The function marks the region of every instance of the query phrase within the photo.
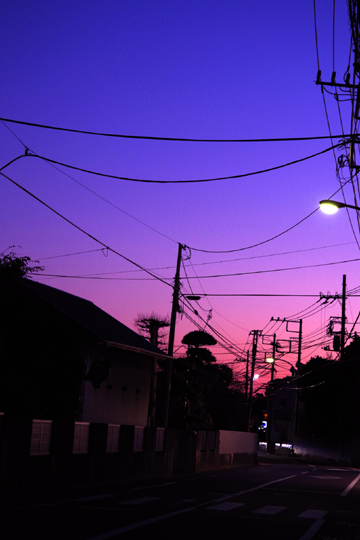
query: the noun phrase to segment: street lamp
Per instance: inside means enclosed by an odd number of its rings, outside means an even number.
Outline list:
[[[360,212],[360,207],[358,206],[348,204],[330,200],[320,200],[320,206],[321,210],[328,214],[332,214],[336,212],[340,208],[347,208],[354,209]],[[343,359],[344,357],[345,341],[345,323],[346,319],[345,314],[346,292],[346,275],[343,275],[342,298],[342,308],[341,327],[341,331],[340,358]]]
[[[337,212],[339,208],[349,208],[354,209],[360,211],[360,207],[336,201],[330,200],[324,200],[320,201],[320,208],[324,213],[329,214],[333,214]]]

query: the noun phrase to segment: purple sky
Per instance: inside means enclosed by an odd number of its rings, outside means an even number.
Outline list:
[[[96,132],[168,137],[214,139],[289,138],[329,135],[321,89],[314,83],[317,71],[313,2],[261,2],[200,0],[104,1],[14,1],[1,4],[1,118]],[[185,262],[189,283],[181,269],[182,291],[204,294],[261,294],[313,295],[341,292],[342,276],[346,273],[349,290],[359,286],[359,261],[302,269],[226,277],[193,278],[236,273],[246,273],[359,259],[359,250],[345,210],[330,218],[317,212],[285,235],[256,248],[230,253],[208,253],[196,250],[223,251],[243,248],[270,239],[302,220],[317,208],[319,200],[330,196],[339,188],[332,151],[307,161],[260,175],[204,183],[172,184],[139,183],[95,176],[59,167],[63,173],[41,160],[26,156],[2,172],[104,244],[172,284],[179,242],[191,248],[191,259]],[[12,123],[0,123],[1,167],[24,152],[23,144],[36,154],[71,165],[116,176],[158,180],[204,179],[243,174],[273,167],[317,153],[331,146],[331,140],[251,143],[220,143],[157,141],[101,137],[41,129]],[[163,315],[171,314],[172,287],[154,279],[110,251],[105,258],[100,245],[57,216],[3,177],[0,202],[1,251],[14,244],[16,253],[38,259],[45,267],[45,274],[83,277],[79,279],[39,276],[35,279],[89,299],[131,328],[138,313]],[[212,308],[211,325],[234,345],[234,355],[217,346],[213,351],[220,361],[232,362],[248,346],[250,330],[276,331],[279,339],[290,339],[284,325],[272,328],[270,317],[291,318],[317,301],[319,297],[243,297],[209,296],[194,307],[205,321]],[[316,3],[320,65],[323,81],[330,81],[333,68],[333,12],[325,0]],[[350,35],[345,1],[336,3],[334,68],[340,82],[348,66]],[[321,343],[329,317],[342,314],[339,301],[303,320],[304,343]],[[325,94],[332,134],[343,133],[337,103],[331,95]],[[183,335],[197,327],[184,316],[177,319],[175,350],[180,346]],[[350,132],[350,101],[339,104],[345,134]],[[348,321],[353,323],[360,309],[357,297],[347,300]],[[311,353],[325,355],[320,345],[316,350],[304,349],[303,362],[309,360]],[[185,311],[204,328],[204,322],[185,307]],[[86,274],[115,279],[85,279]],[[347,202],[354,199],[347,185]],[[284,357],[294,364],[295,354]],[[244,364],[230,366],[243,370]],[[271,348],[261,343],[260,350]]]

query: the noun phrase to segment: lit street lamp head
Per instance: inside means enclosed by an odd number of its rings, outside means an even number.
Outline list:
[[[329,214],[333,214],[337,212],[339,208],[349,208],[354,209],[360,211],[360,207],[336,201],[330,200],[324,200],[320,201],[320,208],[324,213]]]
[[[324,200],[320,201],[320,207],[321,211],[327,214],[333,214],[337,212],[340,207],[344,206],[344,205],[335,201],[327,200]]]
[[[272,357],[267,357],[266,360],[266,362],[271,364],[274,363],[274,358]]]

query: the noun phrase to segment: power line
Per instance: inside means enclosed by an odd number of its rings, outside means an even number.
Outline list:
[[[343,246],[351,244],[354,244],[354,242],[349,242],[345,243],[324,246],[309,248],[302,249],[276,253],[271,253],[269,254],[244,257],[223,260],[198,263],[192,263],[192,266],[202,266],[207,265],[227,263],[232,262],[262,258],[281,256],[285,255],[301,253],[311,251],[326,249]]]
[[[60,255],[51,256],[47,257],[39,258],[36,259],[40,261],[44,260],[48,260],[57,258],[68,257],[76,255],[86,254],[88,253],[99,252],[99,251],[104,253],[105,250],[106,252],[106,248],[99,248],[97,249],[89,250],[78,252]]]
[[[287,297],[285,298],[293,297],[302,298],[300,297],[309,298],[317,298],[320,294],[289,294],[267,293],[208,293],[204,294],[195,292],[194,294],[199,296],[222,297]],[[360,297],[360,295],[351,295],[351,297]]]
[[[272,269],[268,270],[262,270],[246,272],[233,273],[225,274],[209,275],[194,277],[190,277],[187,279],[204,279],[225,277],[229,277],[258,274],[288,271],[304,269],[321,267],[326,266],[334,266],[332,265],[351,263],[360,261],[360,257],[356,259],[339,261],[327,263],[323,263],[293,267]]]
[[[60,169],[53,163],[48,162],[48,164],[58,171],[60,173],[64,175],[94,195],[113,207],[144,226],[173,242],[179,244],[175,240],[139,219],[110,201],[104,197],[100,195],[93,190],[86,186],[76,179],[64,171]],[[37,154],[31,150],[34,154],[29,154],[29,149],[9,127],[3,122],[3,124],[25,148],[25,155],[20,156],[16,159],[30,155]],[[12,161],[4,167],[4,168],[12,163]]]
[[[124,214],[133,219],[142,225],[162,236],[175,243],[179,243],[175,241],[175,240],[151,226],[121,208],[96,192],[83,184],[79,181],[60,169],[53,163],[47,160],[46,161],[47,163],[58,171],[62,174],[66,176],[79,185],[94,195]],[[32,153],[28,155],[33,155]]]
[[[206,275],[198,276],[186,276],[186,280],[197,279],[197,280],[204,279],[231,277],[260,274],[289,271],[330,266],[341,264],[351,263],[360,261],[360,257],[356,259],[337,261],[326,263],[321,263],[317,264],[300,266],[284,268],[278,268],[274,269],[253,271],[247,272],[243,272],[223,274]],[[99,278],[98,279],[120,280],[129,279],[137,279],[135,278],[115,278],[117,277],[109,278]],[[199,295],[205,297],[208,295],[203,292]],[[92,276],[79,276],[84,278]],[[73,276],[67,276],[70,277],[75,277]]]
[[[284,252],[275,253],[271,253],[266,255],[262,255],[223,260],[198,263],[191,263],[191,267],[198,266],[202,266],[207,265],[227,263],[245,260],[251,260],[253,259],[280,256],[318,250],[344,246],[355,243],[353,242],[347,242],[338,244],[308,248]],[[98,249],[90,250],[66,254],[50,256],[48,257],[36,257],[37,260],[45,260],[49,259],[66,257],[101,251],[104,252],[106,248],[100,248]],[[126,273],[138,272],[141,270],[136,269],[132,270],[127,270],[112,272],[106,272],[94,274],[93,275],[119,274]],[[175,265],[162,267],[150,268],[151,271],[162,270],[173,270]]]
[[[144,268],[140,265],[108,246],[104,243],[92,235],[58,212],[50,206],[28,190],[6,175],[1,171],[0,174],[33,198],[39,202],[58,216],[72,226],[102,246],[135,266],[145,272],[151,276],[155,279],[171,287],[171,285],[148,270]]]
[[[166,141],[183,142],[197,142],[220,143],[244,143],[267,142],[284,142],[301,141],[327,139],[332,137],[328,136],[292,137],[288,138],[266,138],[244,139],[210,139],[190,138],[168,137],[156,136],[134,135],[110,133],[99,132],[76,129],[66,128],[61,127],[15,120],[1,117],[0,120],[4,122],[9,122],[17,124],[46,129],[75,133],[98,136],[133,139]],[[332,135],[333,138],[342,138],[344,135]]]
[[[309,214],[298,222],[287,229],[276,235],[268,239],[249,246],[228,250],[209,250],[201,249],[190,246],[190,250],[206,253],[222,254],[223,253],[232,253],[246,250],[251,249],[270,242],[276,239],[285,234],[299,225],[309,218],[319,210],[317,208]]]
[[[144,183],[165,184],[201,183],[213,182],[231,179],[235,179],[247,177],[274,171],[311,159],[337,148],[341,144],[336,144],[326,149],[316,153],[284,164],[252,172],[234,175],[228,175],[219,177],[200,179],[170,180],[165,180],[143,179],[113,175],[74,166],[36,154],[28,154],[29,156],[41,159],[47,162],[89,174],[119,180]]]
[[[206,250],[197,248],[190,246],[188,246],[190,250],[206,253],[220,254],[225,253],[232,253],[246,250],[254,248],[269,242],[276,239],[285,234],[299,225],[309,218],[319,210],[317,207],[316,209],[298,222],[292,226],[278,234],[268,239],[258,243],[248,246],[240,248],[229,250]],[[345,185],[351,181],[351,179],[349,179],[336,190],[329,198],[330,199],[336,195],[340,190],[342,190]]]
[[[37,275],[45,277],[63,278],[74,279],[82,279],[106,281],[153,281],[159,279],[158,277],[150,278],[127,278],[109,277],[78,275],[54,274],[49,274],[41,272],[37,273],[33,273],[33,275]],[[162,280],[168,279],[170,282],[174,278],[167,278],[163,277]],[[142,270],[147,271],[148,270]]]

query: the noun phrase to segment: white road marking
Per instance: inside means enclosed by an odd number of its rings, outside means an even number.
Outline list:
[[[276,506],[272,506],[268,505],[253,511],[252,513],[262,514],[269,515],[274,515],[286,509],[286,507]]]
[[[299,517],[304,518],[319,520],[323,518],[328,512],[326,511],[309,509],[299,515]]]
[[[320,520],[316,520],[311,526],[299,540],[311,540],[320,529],[325,522],[324,520],[318,519]]]
[[[228,502],[224,502],[210,507],[207,507],[206,510],[229,511],[239,507],[244,506],[244,503],[236,503]]]
[[[350,468],[352,469],[336,468],[327,468],[326,470],[332,471],[349,472],[359,472],[359,469],[354,469]]]
[[[325,480],[342,479],[342,477],[334,476],[311,476],[311,478],[315,478]]]
[[[360,473],[348,486],[341,494],[340,496],[345,498],[350,491],[353,488],[360,478]]]
[[[332,495],[338,495],[338,491],[333,491],[335,492],[329,491],[312,490],[296,489],[280,488],[276,488],[276,492],[299,493],[309,493],[313,494]],[[264,490],[274,491],[274,488],[264,488]]]
[[[229,499],[246,494],[283,481],[297,477],[302,473],[297,474],[271,481],[249,489],[228,495],[213,501],[209,501],[190,507],[178,511],[160,515],[150,519],[139,522],[114,530],[101,534],[87,540],[106,540],[113,537],[148,525],[186,513],[190,512],[208,505],[209,504],[217,502],[222,502]],[[308,539],[300,539],[304,540]]]

